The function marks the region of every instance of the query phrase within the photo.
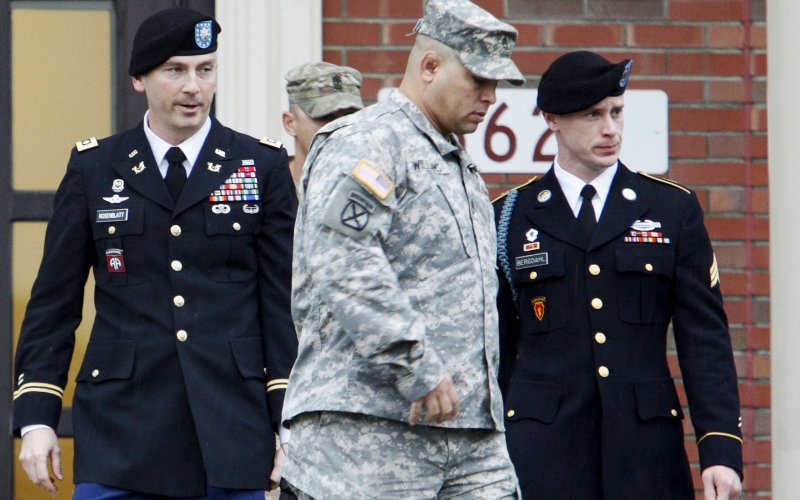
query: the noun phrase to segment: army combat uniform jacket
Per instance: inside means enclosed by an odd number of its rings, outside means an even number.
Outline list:
[[[293,315],[299,335],[299,356],[292,371],[283,416],[287,421],[305,412],[322,411],[348,412],[407,421],[410,403],[433,390],[447,372],[451,374],[460,401],[458,417],[440,426],[502,430],[502,403],[495,375],[498,367],[495,258],[496,252],[492,210],[483,180],[454,137],[447,139],[437,132],[413,103],[397,90],[388,100],[329,124],[316,136],[302,175],[293,267]]]
[[[47,230],[43,260],[29,302],[16,355],[15,432],[32,423],[57,427],[88,271],[94,271],[96,315],[83,363],[78,373],[72,413],[75,446],[74,481],[93,482],[134,491],[173,496],[205,495],[206,485],[236,489],[268,489],[284,390],[296,351],[296,337],[291,320],[289,302],[292,232],[297,200],[283,149],[230,130],[215,120],[178,201],[173,203],[143,130],[143,125],[100,141],[86,141],[73,150],[66,174],[56,194],[53,215]]]
[[[722,464],[742,472],[737,382],[716,264],[696,194],[676,184],[635,174],[620,163],[590,243],[585,242],[578,222],[564,196],[553,171],[494,203],[498,225],[500,285],[501,383],[504,389],[508,446],[525,498],[559,499],[694,498],[683,436],[683,412],[667,362],[667,332],[671,321],[682,375],[698,445],[701,468]]]

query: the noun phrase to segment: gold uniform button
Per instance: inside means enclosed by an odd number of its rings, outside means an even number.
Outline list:
[[[174,225],[170,227],[170,232],[174,237],[180,236],[182,231],[180,226],[178,225]]]
[[[185,303],[185,302],[184,298],[180,295],[178,295],[174,297],[173,302],[176,307],[183,307]]]
[[[184,342],[188,339],[188,333],[184,330],[179,330],[176,334],[177,341]]]
[[[515,415],[515,411],[513,410],[509,410],[507,413],[507,417],[511,418],[512,417]]]
[[[531,272],[529,276],[531,280],[535,280],[536,279],[538,275],[537,272],[533,271],[534,272]]]
[[[645,270],[649,272],[653,271],[654,268],[652,264],[648,263],[646,263],[644,267],[645,267]]]
[[[609,376],[610,373],[608,368],[604,366],[600,366],[598,369],[598,373],[601,377],[605,378]]]
[[[171,263],[171,267],[174,271],[178,272],[182,270],[182,263],[178,260],[173,260]]]
[[[108,229],[108,234],[110,234],[112,235],[116,233],[116,229],[115,226],[109,226]]]
[[[604,333],[600,332],[597,332],[594,337],[596,342],[599,344],[603,344],[605,343],[607,339]]]
[[[99,376],[100,372],[98,369],[94,369],[91,374],[93,378],[94,377],[95,378]]]
[[[591,275],[596,276],[600,274],[600,270],[601,271],[599,266],[595,264],[593,264],[589,266],[589,271]]]
[[[239,231],[241,228],[241,227],[240,223],[236,222],[234,222],[232,226],[235,231]]]
[[[673,417],[677,417],[678,415],[678,413],[676,409],[672,409],[671,408],[670,413]]]
[[[603,306],[603,302],[600,298],[595,298],[591,300],[591,307],[597,310],[601,309]]]

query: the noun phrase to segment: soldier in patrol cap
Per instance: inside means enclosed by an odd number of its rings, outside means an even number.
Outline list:
[[[455,135],[474,132],[495,99],[495,89],[501,79],[523,84],[524,78],[510,57],[518,31],[467,0],[429,0],[425,14],[415,28],[416,37],[400,87],[386,100],[324,126],[315,138],[302,172],[293,269],[293,314],[300,341],[298,357],[292,371],[283,415],[292,430],[292,450],[282,470],[300,498],[518,498],[517,481],[504,443],[501,393],[496,378],[498,365],[494,226],[486,186]]]
[[[360,72],[350,67],[340,66],[325,62],[303,64],[291,69],[285,76],[287,81],[286,90],[289,97],[289,111],[283,113],[283,126],[287,133],[295,139],[295,156],[290,162],[290,167],[294,181],[299,182],[301,170],[313,137],[321,127],[337,118],[350,114],[364,107],[360,93],[362,77]]]
[[[618,160],[622,143],[624,95],[632,69],[632,60],[613,63],[593,52],[577,51],[558,57],[541,77],[537,103],[559,146],[554,164],[546,174],[512,190],[494,202],[498,237],[499,297],[501,356],[500,380],[505,399],[507,441],[525,499],[615,499],[620,498],[695,499],[683,435],[683,411],[667,361],[667,332],[671,321],[696,437],[706,499],[736,498],[741,490],[742,455],[737,381],[717,266],[696,194],[681,185],[643,173],[634,173]]]
[[[296,340],[289,307],[293,223],[296,212],[296,198],[287,164],[287,154],[277,141],[255,139],[222,126],[209,112],[217,82],[217,45],[220,26],[212,17],[183,7],[157,12],[142,23],[135,36],[129,69],[134,89],[145,95],[149,107],[142,122],[131,130],[103,139],[80,140],[72,151],[47,230],[43,258],[27,309],[16,354],[13,432],[23,435],[20,459],[28,478],[52,493],[57,490],[47,466],[58,480],[62,478],[57,429],[88,272],[94,273],[96,314],[83,362],[77,374],[73,405],[75,499],[166,497],[263,499],[264,491],[280,480],[275,462],[275,443],[289,371],[296,354]]]

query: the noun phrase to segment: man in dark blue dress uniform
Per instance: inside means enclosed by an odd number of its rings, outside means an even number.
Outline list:
[[[741,490],[742,455],[737,380],[716,263],[696,194],[676,183],[633,172],[618,161],[623,131],[623,94],[630,76],[632,60],[613,63],[594,53],[579,50],[556,59],[541,78],[537,103],[559,146],[553,167],[542,177],[510,191],[495,202],[500,280],[501,387],[504,393],[508,445],[525,499],[693,499],[693,486],[683,440],[683,412],[667,362],[667,332],[671,322],[696,437],[706,499],[736,498]]]
[[[14,432],[24,435],[20,458],[28,478],[53,493],[56,488],[47,466],[60,480],[62,476],[56,432],[88,271],[94,272],[96,315],[84,360],[78,374],[73,406],[75,498],[150,498],[156,496],[261,499],[269,487],[284,393],[297,347],[289,306],[293,222],[297,201],[288,168],[286,152],[276,140],[251,138],[225,127],[209,115],[217,80],[217,36],[221,30],[214,18],[180,7],[158,12],[143,22],[135,36],[129,71],[134,88],[147,97],[148,110],[142,123],[129,131],[98,141],[94,138],[77,142],[55,200],[53,215],[47,230],[43,259],[29,302],[16,354]]]

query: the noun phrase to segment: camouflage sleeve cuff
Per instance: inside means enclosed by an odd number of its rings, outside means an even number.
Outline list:
[[[423,397],[432,391],[444,378],[446,374],[444,364],[436,353],[430,350],[425,349],[424,342],[413,346],[409,355],[410,358],[418,358],[417,362],[412,362],[413,371],[406,375],[399,378],[396,386],[398,390],[408,401],[413,402]]]

